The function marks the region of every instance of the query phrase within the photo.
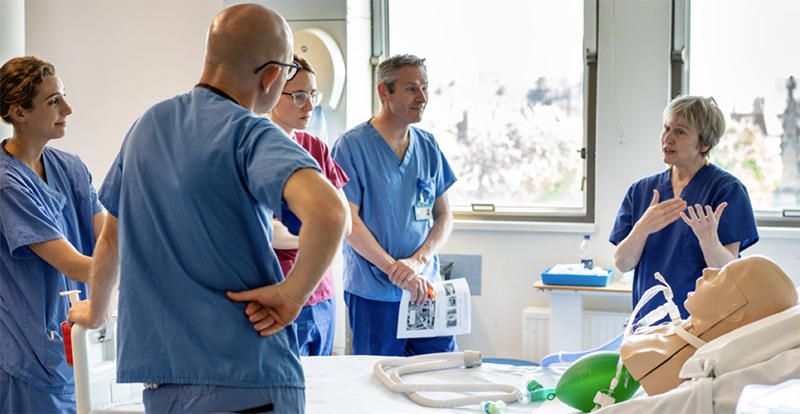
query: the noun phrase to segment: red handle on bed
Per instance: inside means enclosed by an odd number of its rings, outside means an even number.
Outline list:
[[[62,334],[64,342],[65,354],[66,354],[67,364],[69,367],[73,367],[73,359],[71,337],[71,331],[66,321],[61,323]]]

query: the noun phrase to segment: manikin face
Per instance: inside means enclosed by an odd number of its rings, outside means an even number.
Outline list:
[[[290,134],[294,130],[303,130],[307,128],[310,121],[314,107],[310,97],[300,108],[295,104],[293,96],[285,94],[304,93],[310,95],[317,92],[315,77],[312,73],[305,70],[301,70],[294,79],[286,83],[281,96],[277,104],[270,114],[270,119]]]
[[[696,290],[689,293],[685,305],[693,320],[698,321],[713,320],[717,321],[723,319],[749,302],[742,292],[730,269],[725,266],[721,269],[707,268],[703,270],[703,276],[696,281]]]
[[[22,110],[25,117],[24,121],[24,126],[20,125],[20,128],[24,128],[27,134],[33,137],[45,139],[57,139],[65,136],[67,123],[66,118],[72,113],[72,109],[67,103],[64,97],[64,87],[59,77],[54,75],[46,78],[40,86],[38,92],[33,101],[32,108]]]
[[[675,117],[664,126],[661,136],[662,154],[663,163],[674,165],[678,167],[687,167],[705,161],[702,152],[708,149],[708,144],[700,148],[698,130],[690,125],[682,118]]]
[[[428,95],[428,82],[426,74],[423,68],[415,66],[404,66],[399,69],[397,80],[394,85],[394,93],[388,94],[388,87],[382,97],[383,103],[395,117],[404,121],[408,124],[421,122]]]
[[[709,294],[713,294],[714,286],[719,285],[722,280],[720,276],[720,269],[712,268],[707,268],[703,270],[702,277],[696,280],[696,287],[694,292],[689,292],[687,298],[687,304],[691,302],[702,302]]]

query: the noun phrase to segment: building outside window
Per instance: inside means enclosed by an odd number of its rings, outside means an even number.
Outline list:
[[[710,161],[738,177],[747,187],[754,208],[759,218],[791,216],[800,209],[800,138],[798,138],[800,63],[798,51],[797,21],[800,16],[800,2],[768,0],[753,2],[749,0],[703,0],[691,2],[689,84],[691,94],[714,97],[726,117],[727,130],[718,147],[711,154]]]
[[[458,0],[403,0],[389,2],[389,47],[391,55],[408,53],[426,58],[429,80],[429,102],[419,127],[433,133],[458,177],[458,181],[448,192],[454,213],[472,211],[474,205],[490,206],[497,212],[529,214],[563,213],[585,214],[584,178],[587,172],[579,150],[584,147],[585,66],[584,59],[584,0],[515,1],[498,0],[490,8],[481,3]]]

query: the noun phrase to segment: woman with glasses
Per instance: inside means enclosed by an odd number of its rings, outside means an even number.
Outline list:
[[[3,140],[0,163],[0,412],[74,413],[76,409],[73,369],[67,365],[60,323],[66,321],[69,308],[68,298],[59,293],[76,289],[86,298],[94,248],[105,218],[88,170],[77,155],[47,146],[48,142],[65,137],[68,116],[73,112],[65,99],[64,88],[52,64],[32,56],[10,59],[0,69],[0,118],[13,127],[13,135]]]
[[[349,179],[335,161],[330,157],[328,147],[318,138],[301,131],[308,127],[314,107],[319,104],[324,95],[316,89],[315,73],[308,61],[302,56],[294,55],[294,61],[302,68],[285,85],[280,99],[273,110],[269,113],[269,119],[282,128],[318,162],[323,173],[338,190],[344,201],[345,197],[341,189]],[[305,356],[331,355],[335,330],[335,318],[336,314],[332,273],[329,268],[323,279],[304,307],[295,321],[300,353]],[[298,252],[298,236],[300,223],[284,205],[283,224],[275,219],[273,246],[278,257],[283,272],[286,276],[293,266]],[[348,221],[346,235],[350,234],[350,222]]]

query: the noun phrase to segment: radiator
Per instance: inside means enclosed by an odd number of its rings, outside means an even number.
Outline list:
[[[550,354],[549,345],[549,317],[550,313],[548,308],[527,308],[523,310],[522,327],[522,359],[538,363],[544,356]],[[586,350],[597,348],[613,339],[624,331],[624,325],[629,314],[613,312],[589,311],[583,311],[582,341],[581,349]]]

